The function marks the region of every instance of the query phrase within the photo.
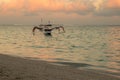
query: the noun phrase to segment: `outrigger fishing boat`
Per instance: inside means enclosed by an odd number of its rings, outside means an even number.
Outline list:
[[[50,24],[41,24],[38,26],[34,26],[32,31],[33,33],[33,35],[35,35],[35,31],[37,28],[40,32],[44,33],[45,36],[52,36],[51,32],[54,30],[58,30],[60,34],[60,32],[65,32],[64,27],[63,26],[53,27],[52,26],[54,25]]]

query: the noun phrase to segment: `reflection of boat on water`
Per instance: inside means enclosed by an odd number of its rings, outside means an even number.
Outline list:
[[[64,27],[62,26],[53,27],[53,25],[51,24],[41,24],[38,26],[34,26],[32,32],[33,30],[33,35],[35,35],[35,31],[37,28],[40,32],[44,33],[45,36],[52,36],[51,32],[54,30],[58,30],[60,32],[58,33],[65,32]]]

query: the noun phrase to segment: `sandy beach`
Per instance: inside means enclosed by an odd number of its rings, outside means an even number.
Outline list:
[[[96,71],[95,73],[95,71],[81,70],[76,69],[66,66],[60,66],[51,64],[45,61],[35,60],[26,59],[22,58],[9,56],[5,55],[0,55],[0,80],[120,80],[120,78],[112,75],[110,75],[106,73],[103,74]]]

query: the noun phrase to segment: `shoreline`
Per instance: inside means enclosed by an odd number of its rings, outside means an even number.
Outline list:
[[[76,69],[69,66],[61,66],[52,64],[46,61],[38,60],[33,60],[19,57],[15,57],[6,55],[0,54],[0,80],[120,80],[120,77],[119,77],[105,73],[100,72],[96,71],[82,69],[82,70],[80,69]]]

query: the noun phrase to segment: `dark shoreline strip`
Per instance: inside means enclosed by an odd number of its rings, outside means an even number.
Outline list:
[[[71,67],[67,66],[62,66],[54,65],[45,61],[37,60],[24,59],[24,58],[15,57],[4,55],[1,54],[0,57],[0,80],[120,80],[120,78],[118,77],[113,76],[108,74],[103,74],[96,71],[82,70],[75,69]]]

